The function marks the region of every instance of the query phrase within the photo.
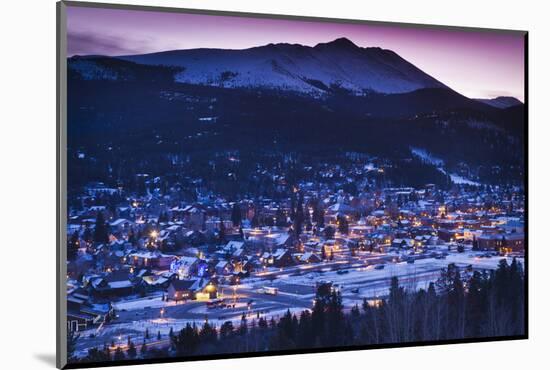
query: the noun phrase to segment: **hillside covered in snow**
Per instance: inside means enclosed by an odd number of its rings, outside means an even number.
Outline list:
[[[176,66],[185,69],[176,75],[176,80],[185,83],[231,87],[258,87],[288,90],[310,93],[320,93],[334,89],[344,89],[359,94],[370,92],[390,93],[403,93],[425,88],[446,88],[443,84],[422,71],[392,51],[375,47],[363,49],[344,37],[327,43],[320,43],[313,47],[296,44],[273,44],[241,50],[213,49],[195,49],[170,51],[141,55],[120,56],[119,59],[150,65]]]

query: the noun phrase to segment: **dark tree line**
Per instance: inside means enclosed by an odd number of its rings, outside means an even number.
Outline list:
[[[237,328],[228,320],[219,329],[206,321],[201,327],[189,324],[177,333],[169,332],[171,346],[162,350],[142,348],[140,355],[145,358],[175,355],[180,356],[243,352],[267,351],[410,342],[506,336],[524,334],[525,323],[524,300],[524,272],[521,264],[514,259],[510,265],[503,259],[496,270],[488,272],[470,271],[461,271],[453,264],[442,270],[438,280],[430,284],[428,289],[410,293],[400,285],[396,276],[392,280],[388,296],[384,300],[364,301],[360,308],[357,304],[348,312],[344,312],[341,294],[325,284],[318,288],[313,310],[304,310],[298,315],[288,312],[278,320],[257,316],[252,319],[243,315]],[[108,358],[135,357],[135,347],[129,353],[113,352],[91,349],[85,361],[104,360]]]

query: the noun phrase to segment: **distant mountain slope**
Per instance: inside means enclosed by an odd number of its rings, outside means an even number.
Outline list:
[[[174,79],[174,75],[183,69],[177,67],[155,66],[144,65],[109,57],[99,56],[89,56],[83,57],[75,56],[68,59],[68,69],[69,79],[97,81],[125,81],[158,82],[172,82]]]
[[[496,108],[503,109],[509,108],[514,106],[523,105],[523,103],[514,97],[501,96],[496,98],[490,99],[474,99],[478,101],[494,107]]]
[[[313,47],[294,44],[273,44],[241,50],[213,49],[194,49],[170,51],[140,55],[119,56],[118,59],[149,65],[177,66],[185,69],[174,77],[179,82],[215,86],[241,88],[266,88],[317,94],[332,90],[343,89],[359,94],[374,92],[388,94],[405,93],[425,88],[449,88],[419,69],[392,51],[379,48],[365,48],[359,47],[347,39],[341,38],[327,43],[320,43]]]
[[[389,94],[369,94],[365,96],[356,97],[339,94],[333,94],[325,99],[334,107],[338,108],[342,111],[351,112],[361,116],[402,118],[411,117],[424,114],[441,114],[445,112],[460,110],[467,110],[471,112],[477,112],[485,114],[492,114],[500,110],[474,100],[468,98],[450,89],[438,88],[427,88],[405,93]]]
[[[249,152],[294,152],[326,155],[331,152],[363,152],[399,163],[414,161],[410,148],[419,148],[444,161],[448,173],[468,174],[480,182],[520,183],[523,178],[524,105],[505,97],[488,102],[467,98],[439,82],[391,51],[378,48],[360,48],[345,38],[313,46],[274,44],[243,50],[197,49],[118,57],[86,56],[68,58],[68,136],[73,156],[80,149],[87,150],[90,158],[101,158],[110,163],[114,158],[111,148],[119,148],[122,158],[140,168],[144,163],[155,168],[172,161],[174,157],[195,153],[199,155],[209,151],[243,150]],[[420,167],[401,166],[393,172],[405,183]],[[443,174],[434,165],[430,174]]]

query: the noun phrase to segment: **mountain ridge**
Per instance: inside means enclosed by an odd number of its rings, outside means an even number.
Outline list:
[[[514,97],[510,96],[501,96],[494,98],[482,98],[472,99],[477,101],[493,107],[501,109],[505,109],[510,108],[516,106],[522,106],[523,104],[521,101]]]
[[[146,65],[167,66],[183,68],[182,72],[176,74],[174,79],[178,82],[232,88],[255,87],[289,90],[313,94],[322,94],[331,89],[344,89],[358,95],[374,92],[386,94],[405,93],[424,88],[450,88],[401,57],[395,52],[377,47],[359,47],[347,38],[338,38],[332,41],[311,46],[284,43],[270,44],[243,49],[204,48],[166,51],[145,54],[116,56],[114,58]]]

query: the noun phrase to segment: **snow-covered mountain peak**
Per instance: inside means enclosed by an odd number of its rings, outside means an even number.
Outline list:
[[[359,47],[350,40],[344,37],[340,37],[332,41],[324,43],[319,43],[314,47],[317,48],[324,48],[329,47],[342,49],[346,48],[351,49],[358,49]]]
[[[363,94],[373,92],[387,94],[405,93],[426,88],[448,88],[443,84],[427,74],[392,51],[374,47],[365,48],[358,46],[349,39],[343,37],[324,43],[320,43],[312,47],[298,44],[278,43],[238,50],[230,49],[196,49],[178,50],[138,55],[119,56],[115,59],[130,61],[141,65],[178,67],[182,71],[175,75],[175,80],[183,83],[234,88],[263,88],[315,94],[344,89],[354,94]]]

